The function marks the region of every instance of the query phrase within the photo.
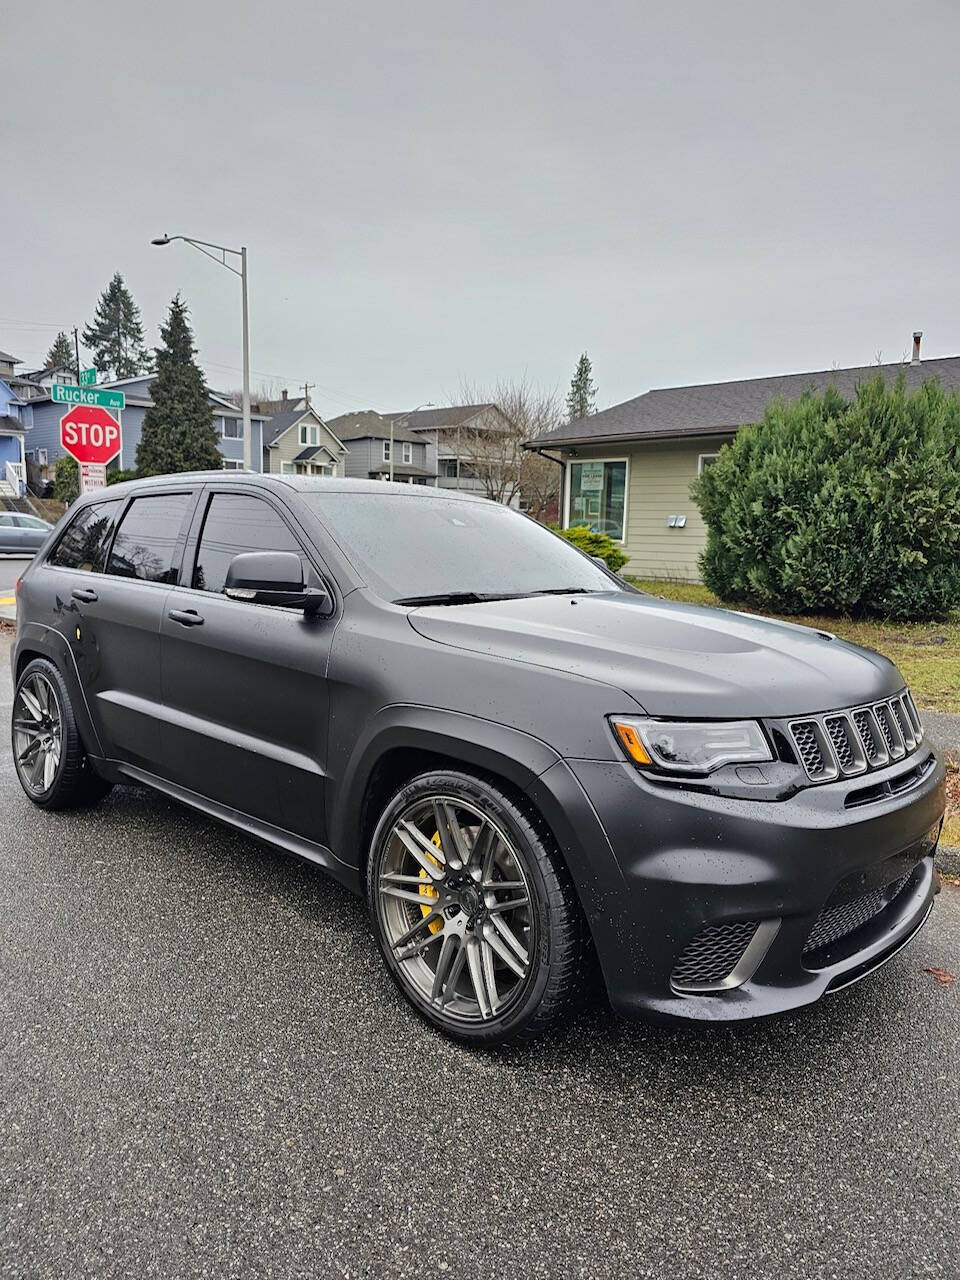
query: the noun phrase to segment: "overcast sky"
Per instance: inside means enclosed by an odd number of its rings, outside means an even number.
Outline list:
[[[465,380],[477,386],[520,376],[565,391],[580,351],[591,355],[602,407],[659,386],[900,359],[921,327],[926,356],[960,353],[960,76],[960,6],[949,0],[927,1],[631,3],[289,2],[41,3],[4,7],[0,115],[0,348],[39,363],[57,329],[88,322],[105,281],[120,269],[140,306],[151,346],[171,296],[180,289],[190,305],[202,362],[213,387],[240,386],[240,282],[186,246],[150,247],[152,235],[182,233],[250,248],[253,385],[315,383],[314,401],[329,417],[350,408],[406,409],[422,401],[448,402]]]

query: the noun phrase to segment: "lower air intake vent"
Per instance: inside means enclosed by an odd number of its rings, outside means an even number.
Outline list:
[[[709,926],[698,933],[682,952],[671,975],[671,982],[675,989],[691,991],[720,987],[730,976],[753,939],[758,927],[757,921]]]
[[[910,877],[908,873],[885,887],[876,889],[844,903],[825,907],[820,913],[803,949],[804,956],[841,939],[862,927],[893,901],[903,888]]]

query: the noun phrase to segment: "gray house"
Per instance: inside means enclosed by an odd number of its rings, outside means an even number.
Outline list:
[[[436,449],[434,443],[397,422],[393,422],[391,442],[391,421],[373,410],[368,411],[345,414],[329,421],[327,425],[348,447],[345,475],[358,478],[390,479],[392,450],[392,478],[395,482],[437,485]]]
[[[266,424],[263,439],[263,472],[281,474],[344,476],[347,449],[340,437],[310,404],[307,399],[289,400],[285,392],[282,400],[260,408],[274,410]]]
[[[51,400],[49,388],[41,394],[23,403],[20,408],[20,420],[29,434],[25,460],[35,464],[41,480],[52,478],[55,461],[65,452],[60,445],[60,421],[69,407]],[[133,469],[146,411],[151,406],[150,385],[155,378],[150,374],[100,385],[124,392],[126,406],[118,415],[122,428],[122,454],[109,468]],[[219,448],[225,469],[243,469],[243,425],[241,412],[237,405],[223,395],[210,391],[209,396]],[[259,471],[262,452],[262,432],[265,415],[252,412],[252,468]]]

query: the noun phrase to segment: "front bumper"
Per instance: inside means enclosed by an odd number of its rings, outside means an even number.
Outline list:
[[[944,808],[944,766],[935,754],[922,779],[903,793],[849,808],[844,801],[857,787],[857,779],[810,787],[783,801],[765,801],[720,797],[657,786],[626,762],[570,760],[555,765],[539,779],[541,786],[566,793],[565,805],[577,831],[562,842],[592,840],[592,872],[585,878],[583,868],[591,864],[590,849],[567,855],[588,916],[612,1006],[621,1013],[673,1019],[734,1020],[777,1013],[811,1003],[827,992],[859,979],[888,960],[923,926],[939,886],[933,855]],[[679,958],[704,929],[755,922],[764,923],[759,958],[754,952],[746,979],[737,974],[726,990],[680,991],[673,976]],[[811,934],[825,908],[834,910],[863,894],[880,908],[850,931],[811,949]],[[877,782],[893,779],[932,756],[929,747],[921,747],[910,757],[871,776]]]

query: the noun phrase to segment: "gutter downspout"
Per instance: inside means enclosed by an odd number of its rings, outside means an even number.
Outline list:
[[[565,496],[564,492],[566,473],[566,461],[562,458],[555,457],[543,449],[532,445],[525,448],[557,464],[561,469],[560,482],[558,494],[558,512],[559,522],[562,527],[565,508]]]

